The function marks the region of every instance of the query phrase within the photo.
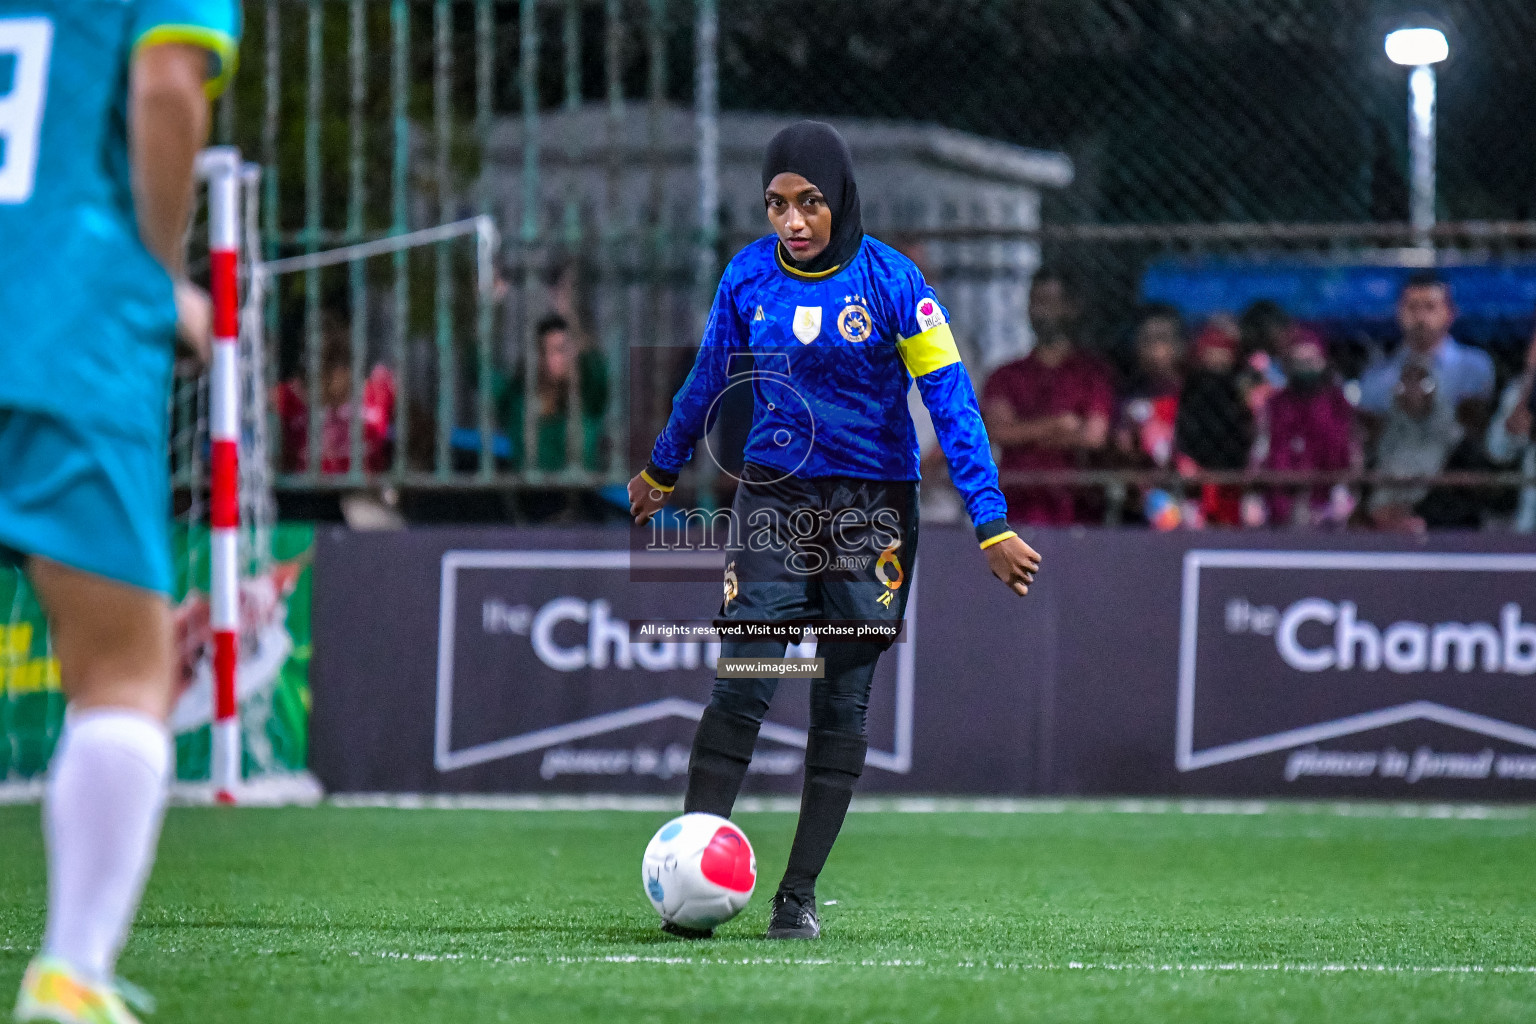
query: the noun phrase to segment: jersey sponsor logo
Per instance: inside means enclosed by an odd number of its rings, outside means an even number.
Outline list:
[[[916,309],[916,318],[919,328],[919,333],[927,331],[944,324],[946,322],[943,310],[932,297],[925,297],[918,302]]]
[[[845,296],[845,301],[850,303],[841,311],[837,321],[838,330],[844,339],[851,343],[860,343],[868,339],[872,332],[873,326],[872,320],[861,296]]]
[[[753,320],[754,322],[759,321],[763,321],[766,319],[763,307],[762,305],[757,305]]]
[[[813,307],[797,306],[795,312],[792,324],[792,329],[795,336],[803,344],[808,344],[815,340],[821,334],[822,320],[822,310],[821,306]]]

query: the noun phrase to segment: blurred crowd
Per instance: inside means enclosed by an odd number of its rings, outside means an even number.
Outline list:
[[[609,365],[575,315],[572,298],[558,277],[549,290],[550,309],[535,323],[532,375],[522,360],[488,366],[485,376],[493,441],[492,464],[501,473],[531,470],[549,476],[577,467],[592,474],[604,470],[605,425],[611,399]],[[342,302],[323,308],[318,317],[320,427],[315,445],[310,444],[310,381],[300,359],[293,359],[294,369],[272,391],[272,407],[282,434],[277,466],[285,474],[309,473],[311,448],[317,451],[320,475],[349,475],[355,450],[361,450],[364,474],[383,474],[395,466],[399,437],[396,418],[404,408],[406,450],[399,453],[407,470],[430,471],[437,463],[437,408],[416,398],[398,401],[397,373],[382,361],[352,363],[357,344]],[[518,521],[597,521],[617,515],[597,497],[576,487],[517,488],[500,493],[490,516]],[[356,525],[395,526],[404,522],[393,509],[399,495],[388,487],[339,492],[343,517]],[[482,438],[477,424],[449,431],[449,468],[456,473],[471,473],[479,468]],[[474,409],[482,383],[473,367],[460,384],[462,407]],[[302,352],[299,325],[290,323],[288,350]],[[486,518],[486,508],[466,509],[471,518]],[[354,400],[356,379],[361,381],[361,401]],[[525,449],[531,435],[533,451],[531,460]]]
[[[1034,278],[1028,308],[1036,343],[1026,357],[995,368],[980,387],[984,417],[997,448],[1011,520],[1028,525],[1102,524],[1113,502],[1119,522],[1142,522],[1159,529],[1268,526],[1361,527],[1414,533],[1431,528],[1536,527],[1536,487],[1455,486],[1429,479],[1456,473],[1518,469],[1536,481],[1536,445],[1532,445],[1536,337],[1521,369],[1501,387],[1490,354],[1454,338],[1455,298],[1445,281],[1429,272],[1411,276],[1397,299],[1401,343],[1346,380],[1325,337],[1270,300],[1190,325],[1173,306],[1154,304],[1141,309],[1127,345],[1105,351],[1083,338],[1084,304],[1069,276],[1046,267]],[[1021,482],[1020,474],[1067,470],[1138,470],[1142,486],[1128,488]],[[1280,485],[1273,473],[1306,474],[1289,477]]]
[[[1485,486],[1435,479],[1451,473],[1519,470],[1536,482],[1536,446],[1532,440],[1536,338],[1519,369],[1502,382],[1488,353],[1454,338],[1455,296],[1432,272],[1409,277],[1396,302],[1402,341],[1347,377],[1327,338],[1270,300],[1191,325],[1174,306],[1153,303],[1140,310],[1123,343],[1105,346],[1085,337],[1085,302],[1069,275],[1046,267],[1033,278],[1027,310],[1035,341],[1027,356],[996,368],[976,385],[997,455],[1011,520],[1028,525],[1146,524],[1155,528],[1360,527],[1397,531],[1508,526],[1536,530],[1536,486]],[[535,470],[552,485],[566,469],[604,470],[612,374],[568,297],[536,322],[532,382],[523,364],[487,370],[497,470]],[[369,475],[395,465],[397,377],[384,363],[354,366],[350,320],[329,310],[320,317],[318,456],[321,475],[350,473],[355,439]],[[623,514],[590,488],[551,485],[508,489],[492,516],[526,522],[597,521]],[[278,385],[272,397],[282,436],[280,469],[287,474],[309,470],[311,387],[299,371]],[[407,401],[408,467],[434,466],[435,411]],[[480,461],[478,428],[462,427],[453,432],[453,471],[474,472]],[[942,483],[946,466],[928,431],[924,479]],[[1039,472],[1104,471],[1091,483],[1041,482]],[[465,394],[478,394],[481,382],[471,373]]]

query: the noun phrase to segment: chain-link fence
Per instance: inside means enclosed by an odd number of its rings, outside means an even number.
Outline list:
[[[1046,219],[1054,223],[1366,222],[1408,220],[1406,111],[1408,71],[1387,60],[1382,38],[1414,12],[1433,15],[1450,35],[1451,58],[1440,66],[1440,210],[1448,220],[1522,220],[1536,213],[1536,143],[1519,130],[1520,115],[1536,101],[1536,76],[1527,51],[1536,34],[1536,8],[1516,0],[1456,0],[1408,5],[1367,0],[940,0],[916,5],[893,0],[849,3],[799,2],[727,2],[722,9],[721,96],[726,109],[787,110],[936,122],[983,137],[1066,152],[1078,170],[1072,186],[1052,195]]]
[[[724,260],[765,229],[756,177],[762,142],[791,117],[811,115],[837,123],[855,151],[870,230],[914,257],[941,293],[983,394],[991,372],[1031,351],[1030,281],[1047,264],[1076,291],[1075,340],[1105,367],[1109,423],[1053,459],[1001,460],[1013,483],[1072,480],[1074,517],[1126,521],[1304,521],[1300,506],[1342,510],[1347,483],[1357,522],[1370,503],[1368,480],[1436,477],[1477,498],[1462,525],[1512,513],[1524,448],[1501,448],[1496,463],[1483,440],[1506,380],[1518,380],[1536,301],[1536,140],[1522,125],[1536,98],[1536,9],[1520,0],[1452,0],[1413,7],[1375,0],[697,0],[251,0],[239,82],[221,108],[218,131],[268,167],[262,229],[272,259],[485,214],[506,238],[495,289],[476,289],[472,253],[445,243],[296,276],[272,291],[268,323],[279,345],[270,383],[280,391],[281,480],[289,493],[391,483],[413,489],[587,493],[581,500],[517,499],[494,514],[598,514],[597,487],[618,485],[644,457],[685,366],[665,353],[690,342]],[[1377,422],[1349,424],[1348,459],[1275,459],[1267,396],[1287,389],[1291,339],[1316,331],[1331,380],[1356,384],[1398,344],[1395,295],[1412,269],[1443,267],[1461,303],[1458,336],[1492,355],[1498,375],[1460,425],[1459,454],[1404,474],[1381,464]],[[1243,465],[1199,465],[1175,436],[1168,452],[1142,428],[1173,415],[1145,385],[1149,301],[1169,302],[1178,318],[1172,371],[1183,373],[1218,341],[1207,329],[1234,334],[1250,414]],[[1437,216],[1429,246],[1410,226],[1408,71],[1384,56],[1387,31],[1424,17],[1449,35],[1451,59],[1438,66]],[[355,405],[383,425],[373,432],[324,425]],[[1268,307],[1273,299],[1293,320],[1268,339],[1253,333]],[[1315,486],[1328,501],[1274,501],[1274,493]],[[1229,424],[1185,425],[1182,432],[1226,433]]]

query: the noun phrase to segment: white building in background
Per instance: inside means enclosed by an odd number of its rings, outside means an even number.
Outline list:
[[[1038,228],[1042,190],[1070,185],[1074,168],[1066,156],[996,141],[937,126],[906,121],[828,118],[849,141],[859,181],[866,231],[904,250],[919,263],[947,307],[973,374],[1026,354],[1032,341],[1026,314],[1028,284],[1040,261],[1038,244],[1027,240],[921,240],[922,231],[971,227]],[[699,201],[695,114],[690,108],[663,107],[653,123],[648,107],[631,103],[614,132],[602,104],[541,115],[539,126],[539,236],[544,248],[565,238],[568,249],[585,249],[605,231],[639,235],[659,218],[667,252],[667,297],[631,284],[622,317],[630,343],[693,344],[695,291],[685,283],[695,264]],[[766,231],[759,168],[766,140],[794,117],[724,112],[720,116],[720,221],[727,255]],[[486,183],[511,251],[516,251],[523,218],[523,144],[521,119],[503,118],[492,127]],[[635,242],[624,260],[635,267],[646,250]]]

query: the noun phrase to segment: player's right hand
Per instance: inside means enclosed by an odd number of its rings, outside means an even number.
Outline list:
[[[177,280],[174,285],[177,316],[177,337],[178,347],[183,354],[195,359],[200,367],[206,367],[211,358],[212,332],[212,310],[210,297],[203,289],[187,280]]]
[[[629,481],[627,490],[630,503],[630,512],[637,526],[644,526],[666,503],[670,496],[671,491],[663,491],[651,485],[642,474],[637,474]]]
[[[1027,595],[1041,564],[1041,555],[1019,537],[1011,537],[990,546],[983,551],[993,575],[1010,587],[1020,597]]]

